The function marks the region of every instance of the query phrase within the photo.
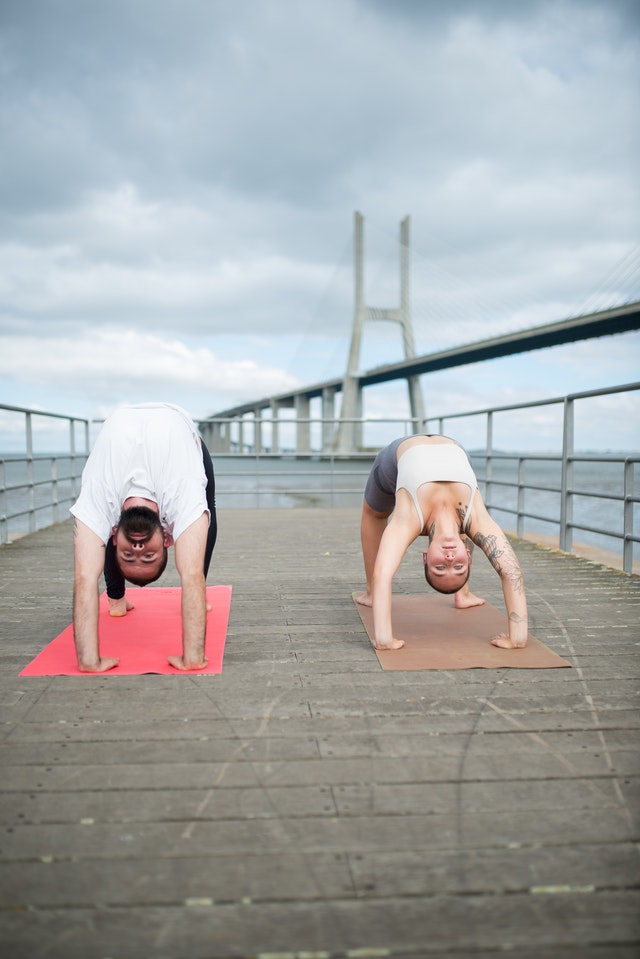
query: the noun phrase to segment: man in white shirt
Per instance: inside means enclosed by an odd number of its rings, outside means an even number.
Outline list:
[[[183,643],[183,653],[168,660],[177,669],[202,669],[206,665],[205,650],[206,614],[205,580],[216,536],[215,489],[211,459],[189,415],[178,406],[157,403],[119,408],[105,421],[83,471],[80,496],[70,510],[74,517],[74,633],[79,669],[89,672],[103,672],[117,665],[118,659],[100,657],[98,627],[98,584],[101,573],[105,572],[111,614],[121,616],[132,608],[124,594],[124,578],[141,586],[157,579],[166,566],[168,546],[175,545],[176,568],[180,577]]]

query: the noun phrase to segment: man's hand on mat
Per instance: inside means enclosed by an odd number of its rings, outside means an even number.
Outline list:
[[[178,656],[169,656],[168,659],[169,664],[175,668],[183,671],[198,670],[204,669],[208,665],[208,660],[205,658],[198,663],[190,664],[185,663],[183,654]]]
[[[81,672],[88,672],[95,673],[104,672],[116,667],[119,663],[119,658],[114,658],[104,657],[99,659],[96,664],[78,664],[78,667]]]
[[[492,638],[491,643],[495,646],[502,648],[509,649],[525,648],[526,644],[526,639],[523,641],[512,641],[510,637],[506,634],[502,633]]]
[[[372,595],[368,592],[363,592],[355,596],[355,601],[359,604],[368,607],[372,607]]]
[[[125,616],[127,612],[135,608],[133,603],[132,603],[125,597],[118,599],[114,599],[108,598],[109,604],[109,615],[113,617],[121,617]]]

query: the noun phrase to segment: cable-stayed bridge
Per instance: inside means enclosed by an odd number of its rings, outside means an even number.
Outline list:
[[[640,329],[640,302],[636,301],[583,315],[491,337],[431,353],[416,356],[409,300],[409,217],[400,224],[400,302],[397,308],[386,309],[368,306],[365,301],[363,275],[363,217],[355,213],[354,269],[355,274],[353,323],[347,369],[345,375],[298,388],[292,391],[240,404],[221,411],[198,423],[206,438],[216,452],[230,451],[234,423],[240,435],[239,444],[241,449],[243,425],[250,421],[254,431],[254,444],[260,449],[262,424],[269,422],[272,430],[270,450],[278,453],[278,418],[280,410],[291,409],[295,411],[297,452],[304,453],[311,451],[310,401],[321,398],[322,448],[324,452],[352,452],[361,446],[362,393],[366,387],[403,378],[407,383],[412,421],[416,431],[422,430],[425,416],[420,376],[437,371],[568,343]],[[363,371],[359,369],[362,337],[365,321],[386,320],[401,325],[405,359]]]

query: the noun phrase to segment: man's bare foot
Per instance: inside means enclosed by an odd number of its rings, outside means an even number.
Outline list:
[[[356,595],[355,597],[356,603],[368,607],[372,607],[372,597],[369,592],[365,592]]]
[[[109,615],[113,617],[124,617],[130,610],[134,609],[134,605],[125,597],[118,599],[109,599]]]
[[[405,644],[404,641],[392,638],[388,644],[384,644],[376,642],[374,642],[374,647],[379,650],[393,650],[402,648]]]
[[[88,672],[94,673],[105,672],[118,666],[119,662],[119,658],[100,658],[97,663],[89,664],[78,664],[79,671]]]
[[[455,599],[454,604],[456,609],[464,609],[482,605],[486,603],[485,599],[478,596],[467,591],[467,592],[460,591],[455,594]]]
[[[169,664],[180,671],[201,670],[207,666],[208,661],[205,657],[200,663],[191,664],[186,663],[182,655],[175,656],[169,656],[168,659]]]

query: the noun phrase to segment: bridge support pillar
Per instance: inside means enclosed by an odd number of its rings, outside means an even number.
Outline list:
[[[204,420],[196,424],[198,427],[200,433],[205,444],[210,451],[213,451],[213,425],[211,421]]]
[[[321,439],[322,452],[329,452],[332,450],[335,438],[335,396],[338,389],[330,387],[325,387],[322,392],[321,405],[321,416],[322,424],[321,431],[322,441]]]
[[[270,405],[272,425],[271,454],[280,454],[279,431],[279,404],[276,400],[272,400]]]
[[[295,398],[296,432],[296,454],[309,454],[311,451],[311,434],[309,418],[310,416],[310,400],[308,396],[304,394],[297,394]]]
[[[261,411],[260,407],[256,407],[253,414],[254,436],[254,454],[258,455],[263,452],[262,433],[262,424]]]
[[[337,452],[348,453],[361,449],[363,435],[361,418],[363,409],[363,402],[362,389],[356,376],[347,376],[343,379],[341,413],[338,423],[337,438],[335,448]]]
[[[218,453],[221,454],[230,452],[230,422],[224,422],[214,421],[207,424],[206,432],[203,429],[203,436],[205,443],[212,454]],[[201,430],[205,424],[200,424]]]
[[[357,211],[355,215],[354,264],[355,269],[354,314],[351,342],[346,374],[343,381],[341,414],[335,446],[338,451],[347,453],[358,449],[362,444],[362,427],[351,421],[362,418],[362,391],[358,374],[364,320],[380,320],[396,322],[401,325],[405,358],[415,357],[409,293],[409,230],[410,218],[406,216],[400,225],[400,306],[394,309],[368,307],[365,302],[363,257],[364,247],[364,218]],[[426,418],[419,376],[412,376],[407,378],[412,421],[420,428]]]

